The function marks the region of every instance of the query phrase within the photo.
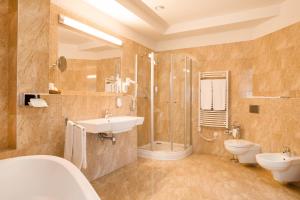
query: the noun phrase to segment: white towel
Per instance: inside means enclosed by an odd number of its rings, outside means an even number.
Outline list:
[[[74,123],[72,121],[68,121],[67,124],[65,132],[65,139],[64,154],[64,158],[70,161],[72,161],[73,145],[73,131]]]
[[[210,80],[201,80],[201,109],[204,110],[211,110],[212,104],[212,81]]]
[[[81,126],[76,124],[73,129],[73,153],[72,160],[73,164],[79,168],[79,169],[84,168],[85,170],[87,166],[86,149],[86,132],[85,128]]]
[[[224,79],[215,79],[212,81],[213,89],[213,110],[226,110],[226,100],[227,96],[226,91],[226,80]]]

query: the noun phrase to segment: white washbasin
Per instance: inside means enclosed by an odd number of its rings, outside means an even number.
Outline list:
[[[144,117],[129,116],[118,116],[114,117],[104,118],[93,119],[87,120],[77,121],[77,123],[85,127],[87,132],[90,133],[111,133],[116,134],[129,131],[134,127],[138,125],[142,125],[144,120]]]

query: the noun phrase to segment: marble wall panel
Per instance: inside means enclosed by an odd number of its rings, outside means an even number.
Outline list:
[[[11,148],[15,148],[16,146],[16,129],[17,99],[17,40],[18,16],[17,12],[18,8],[17,4],[17,0],[10,0],[9,3],[9,18],[10,20],[8,30],[9,30],[8,55],[8,147]]]
[[[48,93],[48,74],[49,52],[49,27],[50,5],[50,1],[26,0],[18,0],[18,25],[17,42],[17,69],[16,73],[17,77],[17,94],[19,95],[24,92],[31,92]],[[25,108],[21,106],[17,106],[16,124],[17,124],[16,130],[17,132],[16,140],[17,144],[16,145],[18,149],[27,149],[34,146],[42,145],[41,139],[46,134],[48,134],[48,109],[43,109]]]
[[[299,37],[300,29],[300,23],[295,24],[273,33],[252,41],[202,47],[163,52],[159,52],[157,56],[168,56],[168,54],[186,54],[194,58],[193,71],[193,117],[192,121],[193,127],[193,147],[195,152],[231,156],[225,151],[223,143],[225,139],[232,138],[224,134],[224,129],[210,128],[202,128],[202,134],[208,137],[212,137],[214,132],[218,132],[218,139],[213,142],[208,142],[202,139],[197,130],[198,110],[198,79],[197,72],[202,71],[208,71],[229,70],[231,75],[230,80],[230,120],[240,122],[242,130],[242,138],[261,144],[263,152],[279,152],[284,144],[290,147],[295,154],[300,154],[299,136],[300,130],[297,121],[300,116],[299,109],[300,105],[299,97],[300,85],[299,70],[300,72],[299,49],[300,41]],[[267,99],[255,98],[245,98],[247,91],[251,91],[254,96],[288,96],[291,98],[271,98]],[[249,104],[260,105],[260,114],[249,113]]]
[[[0,149],[4,149],[7,148],[8,144],[8,57],[9,35],[9,4],[8,0],[3,0],[1,1],[0,2],[0,108],[1,112],[0,117],[1,124],[0,131]]]
[[[37,92],[41,92],[48,93],[48,83],[44,80],[48,80],[49,47],[49,27],[50,5],[50,1],[28,0],[18,0],[18,48],[17,79],[18,85],[18,92],[24,92],[28,91],[33,92],[34,89]]]
[[[179,50],[167,52],[159,52],[158,56],[167,56],[171,54],[186,54],[193,57],[193,115],[192,122],[194,151],[198,152],[229,156],[224,149],[223,141],[229,137],[223,134],[224,130],[220,129],[203,128],[202,133],[211,137],[214,131],[219,133],[218,140],[212,143],[202,140],[197,132],[198,84],[197,71],[231,70],[230,100],[230,115],[231,121],[239,121],[242,126],[242,137],[261,144],[264,151],[278,152],[282,145],[289,145],[295,153],[300,153],[300,131],[297,125],[300,115],[299,88],[299,63],[300,23],[291,26],[256,40],[252,41]],[[17,107],[16,96],[12,102],[12,108],[16,106],[16,112],[12,109],[7,120],[16,123],[15,129],[17,133],[17,150],[9,150],[1,153],[0,158],[22,155],[37,154],[43,154],[62,155],[64,140],[64,118],[67,117],[73,120],[86,119],[102,116],[105,109],[109,108],[114,115],[135,115],[136,111],[131,112],[129,108],[130,96],[123,96],[124,104],[119,110],[115,106],[115,96],[83,95],[44,95],[50,106],[46,109],[38,109]],[[57,56],[56,38],[57,14],[63,13],[89,24],[94,25],[74,13],[70,13],[51,5],[49,1],[27,0],[18,0],[18,16],[14,12],[15,21],[19,26],[17,48],[9,50],[9,54],[17,50],[17,71],[12,70],[12,74],[16,74],[16,80],[8,83],[10,89],[17,82],[15,94],[23,92],[47,92],[48,86],[48,66],[56,62]],[[89,168],[84,172],[91,180],[110,172],[136,159],[137,135],[142,134],[146,140],[146,124],[143,128],[139,128],[139,134],[136,130],[118,136],[116,145],[112,146],[109,141],[103,143],[96,140],[96,136],[88,135],[88,156]],[[145,78],[139,93],[138,110],[145,110],[136,114],[148,115],[149,101],[145,100],[150,97],[147,91],[149,75],[149,63],[145,57],[150,50],[134,42],[124,39],[124,51],[122,63],[122,76],[134,77],[134,55],[138,54],[142,61],[139,79]],[[253,70],[252,89],[254,95],[288,95],[294,98],[274,99],[243,98],[243,77],[249,70]],[[249,104],[256,104],[260,106],[260,114],[253,114],[248,112]],[[3,14],[4,9],[0,5],[0,13]],[[14,131],[14,126],[9,126],[9,130]],[[146,142],[139,139],[139,145]],[[168,84],[162,83],[163,90]]]
[[[130,111],[130,106],[131,97],[126,95],[122,97],[124,105],[120,108],[116,108],[115,103],[115,95],[104,95],[93,93],[72,93],[60,95],[48,95],[48,85],[49,81],[54,82],[53,79],[59,79],[61,75],[57,71],[53,73],[53,69],[48,75],[49,69],[57,61],[57,28],[58,24],[57,17],[59,12],[101,29],[101,27],[94,25],[87,20],[73,13],[68,12],[55,6],[50,5],[50,1],[26,0],[20,0],[14,5],[18,6],[18,12],[13,13],[16,19],[14,23],[18,25],[19,29],[14,31],[19,33],[13,42],[15,48],[11,50],[13,56],[15,51],[16,58],[14,62],[17,67],[12,69],[12,81],[9,87],[15,88],[15,93],[12,93],[11,110],[10,122],[16,126],[10,126],[11,130],[17,132],[16,137],[11,139],[17,141],[16,149],[1,151],[0,158],[5,158],[23,155],[46,154],[61,156],[63,155],[65,128],[65,119],[66,117],[72,120],[98,118],[103,116],[106,109],[109,109],[113,115],[136,115],[136,111]],[[84,172],[90,179],[94,179],[136,160],[137,156],[137,135],[136,128],[130,132],[117,136],[117,141],[116,145],[112,145],[109,141],[102,142],[97,140],[96,136],[88,134],[88,168]],[[147,49],[131,41],[124,39],[124,47],[126,52],[127,60],[122,61],[122,72],[125,76],[134,75],[134,55],[138,53],[141,57]],[[38,109],[23,107],[18,105],[16,94],[19,94],[23,92],[37,92],[44,93],[42,97],[48,102],[49,108]]]

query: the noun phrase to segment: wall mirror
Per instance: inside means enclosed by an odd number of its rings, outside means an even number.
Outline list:
[[[49,83],[49,91],[58,90],[63,92],[61,93],[76,92],[97,92],[112,93],[117,92],[115,86],[116,81],[121,77],[122,47],[98,38],[92,36],[83,32],[68,27],[61,24],[58,27],[57,34],[58,38],[57,51],[58,59],[52,68],[56,69],[54,83]]]

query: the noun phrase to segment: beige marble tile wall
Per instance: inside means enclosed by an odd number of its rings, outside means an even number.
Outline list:
[[[198,84],[197,71],[206,71],[230,70],[231,74],[230,83],[230,115],[231,121],[236,121],[240,123],[242,127],[242,137],[262,145],[262,150],[266,152],[276,152],[281,150],[282,145],[289,145],[295,154],[300,154],[300,126],[298,126],[298,122],[300,115],[300,100],[299,95],[300,87],[299,83],[300,63],[299,57],[300,49],[300,23],[298,23],[258,39],[253,41],[203,47],[187,49],[183,49],[169,52],[159,52],[161,56],[173,53],[191,55],[194,59],[193,78],[193,146],[195,152],[208,153],[220,155],[228,155],[224,149],[223,145],[223,141],[230,137],[223,135],[224,129],[202,128],[202,133],[207,136],[212,136],[213,132],[218,132],[220,137],[214,142],[207,142],[200,138],[197,131],[198,107],[197,98]],[[293,98],[270,99],[250,98],[245,98],[245,92],[252,88],[253,95],[260,96],[289,96]],[[249,104],[260,105],[260,114],[255,114],[249,113]],[[248,81],[249,71],[252,78]]]
[[[16,146],[16,113],[17,108],[16,104],[17,96],[17,35],[18,21],[18,17],[17,10],[18,12],[17,0],[10,0],[9,3],[9,25],[7,29],[9,33],[8,50],[8,139],[8,148],[14,149]]]
[[[0,1],[0,81],[0,108],[1,112],[0,117],[1,124],[0,131],[0,149],[4,149],[7,148],[8,144],[8,126],[7,128],[8,122],[8,50],[9,36],[9,32],[7,31],[9,28],[9,4],[8,0],[4,0]]]
[[[31,1],[25,0],[18,0],[18,26],[17,61],[17,93],[18,95],[24,92],[31,92],[48,93],[48,68],[47,63],[49,63],[49,23],[50,5],[49,1],[41,1],[35,0]],[[44,145],[48,145],[49,142],[46,138],[51,134],[48,130],[48,115],[49,109],[36,109],[17,106],[17,149],[26,149],[35,146]]]
[[[43,1],[33,0],[34,1],[21,0],[17,1],[10,1],[11,5],[10,37],[9,42],[9,56],[10,60],[9,79],[9,142],[17,148],[1,152],[0,157],[3,158],[21,155],[34,154],[52,154],[57,155],[61,154],[63,141],[61,138],[57,137],[57,133],[61,130],[56,116],[59,111],[59,105],[55,102],[55,97],[45,96],[44,98],[49,102],[49,109],[38,109],[21,107],[18,104],[17,94],[25,92],[33,92],[48,93],[48,65],[49,49],[48,45],[49,33],[49,25],[50,1]]]
[[[138,54],[139,69],[138,80],[150,79],[146,70],[150,70],[147,56],[150,50],[132,41],[126,39],[119,36],[123,41],[124,43],[122,47],[123,51],[121,63],[121,77],[130,77],[133,81],[134,77],[134,62],[135,54]],[[149,105],[148,95],[145,89],[150,86],[146,83],[146,85],[139,81],[139,87],[137,108],[139,115],[145,117],[145,125],[138,127],[139,131],[138,130],[139,138],[145,138],[145,141],[148,137],[149,123],[148,115],[139,111],[144,110],[148,110],[144,108]],[[58,13],[61,13],[70,16],[92,26],[94,26],[109,33],[110,31],[91,23],[87,20],[76,15],[76,14],[68,12],[56,6],[51,5],[50,36],[51,40],[51,44],[56,44],[57,38],[57,23]],[[57,61],[57,45],[50,45],[50,66]],[[60,82],[60,75],[58,71],[52,68],[49,74],[49,80],[52,82]],[[102,173],[100,167],[93,172],[99,171],[98,175],[90,175],[94,173],[92,172],[87,172],[88,176],[92,178],[96,176],[107,173],[116,168],[113,164],[112,167],[106,166],[104,171]],[[90,117],[93,117],[103,115],[103,113],[106,108],[105,104],[101,104],[101,108],[97,114],[91,114]],[[124,164],[122,165],[120,163],[119,167],[125,164],[130,162],[136,158],[136,152],[132,157],[125,162],[123,158],[127,158],[125,156],[119,160]],[[127,114],[135,114],[136,112],[131,113],[129,109],[129,100],[127,100],[128,103],[124,104],[124,105],[127,110],[120,113],[124,115]],[[114,105],[114,97],[107,97],[112,104],[110,105]],[[111,106],[110,111],[114,114],[118,110]],[[80,113],[84,112],[81,109],[77,110],[72,110],[72,108],[70,112],[76,112]],[[133,93],[133,86],[129,90],[129,94],[132,95]],[[131,147],[131,150],[136,149],[136,144]],[[78,95],[73,98],[82,99]],[[126,136],[124,140],[131,137],[129,133],[126,139]],[[106,154],[108,160],[111,154]],[[139,143],[140,144],[144,142],[144,140],[140,140]],[[72,118],[73,114],[68,115],[68,117]],[[120,161],[114,160],[117,164]],[[99,152],[103,151],[104,147]],[[132,98],[130,97],[123,97],[126,98]],[[141,134],[144,137],[140,137]],[[107,162],[109,166],[110,162]],[[100,101],[95,101],[98,103]],[[103,159],[102,157],[98,159]]]
[[[0,158],[12,157],[22,155],[41,154],[62,155],[64,143],[64,119],[67,117],[72,120],[95,118],[102,116],[105,109],[109,109],[114,115],[136,115],[135,111],[131,112],[129,108],[131,96],[123,96],[123,107],[118,110],[115,106],[115,97],[110,95],[104,96],[100,94],[91,93],[89,94],[53,95],[43,95],[50,107],[44,109],[27,108],[18,106],[16,101],[11,101],[12,113],[11,124],[16,123],[16,138],[17,145],[16,149],[5,151],[0,153]],[[56,62],[57,56],[57,17],[58,13],[62,13],[80,20],[91,25],[88,21],[72,13],[67,12],[54,6],[50,8],[50,1],[29,0],[19,0],[16,5],[18,6],[18,13],[16,13],[18,28],[18,38],[12,41],[16,47],[17,51],[16,72],[12,73],[17,76],[13,79],[17,82],[15,95],[24,92],[35,92],[48,93],[48,83],[51,78],[58,78],[51,73],[48,76],[49,66]],[[102,142],[97,140],[95,135],[88,135],[88,169],[84,171],[91,180],[108,173],[137,159],[137,134],[135,129],[134,131],[117,136],[117,142],[114,146],[108,141]],[[142,55],[147,49],[131,41],[124,39],[124,51],[122,63],[122,77],[129,76],[133,79],[134,71],[134,54]],[[13,88],[14,81],[9,86]]]
[[[88,135],[87,144],[88,142],[88,168],[84,172],[90,180],[95,179],[136,160],[137,158],[137,131],[135,130],[117,136],[117,143],[113,146],[110,141],[98,141],[96,135]],[[90,93],[88,94],[66,95],[53,95],[58,98],[61,109],[61,115],[56,116],[63,122],[65,117],[75,121],[81,119],[81,120],[93,118],[102,117],[106,109],[108,109],[115,115],[136,115],[136,111],[130,111],[130,104],[131,96],[127,95],[123,96],[123,105],[120,109],[115,107],[115,95],[108,95],[104,96],[96,93]],[[68,12],[51,4],[50,36],[50,66],[57,58],[57,40],[58,14],[63,14],[72,17],[92,26],[103,30],[102,28],[73,13]],[[134,78],[134,58],[135,54],[142,55],[147,49],[127,39],[121,37],[124,43],[121,65],[121,77],[127,77]],[[59,72],[52,73],[50,70],[50,79],[56,79],[51,76],[59,77]]]

